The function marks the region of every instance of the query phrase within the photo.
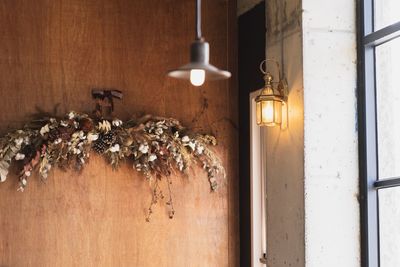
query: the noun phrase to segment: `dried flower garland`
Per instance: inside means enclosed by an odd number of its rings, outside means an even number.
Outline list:
[[[34,171],[38,172],[42,180],[46,180],[51,169],[55,166],[65,170],[72,165],[77,170],[81,170],[88,160],[91,149],[105,157],[113,168],[117,168],[123,159],[130,160],[135,170],[141,173],[152,182],[153,190],[152,200],[148,211],[147,220],[149,220],[153,205],[164,197],[158,183],[162,177],[166,177],[169,191],[169,198],[166,203],[170,208],[170,217],[172,218],[174,214],[171,192],[171,181],[170,176],[174,170],[184,173],[192,163],[200,163],[207,174],[212,192],[217,189],[217,174],[224,175],[224,170],[217,156],[209,147],[217,145],[214,136],[188,132],[176,119],[159,117],[145,116],[138,120],[130,120],[124,123],[118,119],[109,120],[105,119],[93,118],[86,114],[71,112],[61,119],[49,118],[33,121],[22,129],[11,132],[0,138],[0,181],[5,182],[11,163],[15,160],[19,165],[19,191],[23,191],[27,185],[28,179]]]

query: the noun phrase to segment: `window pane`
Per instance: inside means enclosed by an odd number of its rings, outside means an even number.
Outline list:
[[[400,187],[396,187],[392,188],[382,189],[378,191],[379,197],[379,204],[380,242],[380,253],[381,267],[389,267],[400,266],[400,196]]]
[[[400,21],[400,1],[398,0],[375,0],[375,31],[380,29],[397,22],[398,21]]]
[[[378,138],[378,151],[379,173],[379,179],[394,177],[400,176],[400,85],[399,81],[400,71],[400,37],[375,48],[376,50],[376,75],[377,97],[377,116]]]

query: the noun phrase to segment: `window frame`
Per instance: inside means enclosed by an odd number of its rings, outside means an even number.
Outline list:
[[[360,184],[361,239],[361,263],[363,267],[380,267],[379,235],[379,207],[378,190],[396,186],[400,186],[400,177],[395,177],[383,180],[379,180],[378,171],[378,148],[376,90],[376,72],[375,47],[400,37],[400,20],[395,23],[378,30],[374,32],[374,0],[359,0],[357,8],[358,34],[357,33],[358,53],[358,121],[359,143],[359,162]]]

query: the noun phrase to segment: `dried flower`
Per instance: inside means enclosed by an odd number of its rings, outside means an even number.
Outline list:
[[[47,124],[40,129],[40,134],[43,136],[50,131],[49,125]]]
[[[14,143],[15,141],[15,145],[19,146],[22,145],[22,144],[24,140],[21,136],[20,138],[15,139]]]
[[[0,168],[0,181],[3,182],[6,180],[8,173],[8,169],[2,168]]]
[[[122,126],[122,121],[118,119],[114,119],[112,122],[112,125],[116,127]]]
[[[200,155],[201,154],[203,153],[204,149],[204,147],[200,145],[199,144],[196,148],[196,153]]]
[[[195,150],[195,146],[196,146],[194,142],[190,142],[186,145],[189,146],[192,150],[193,152]]]
[[[89,142],[96,141],[99,137],[99,135],[95,133],[88,133],[87,138],[87,139]]]
[[[148,153],[149,149],[149,146],[146,144],[140,144],[139,149],[138,149],[141,153],[145,154]]]
[[[64,127],[67,127],[69,125],[67,121],[61,120],[60,125]]]
[[[157,159],[157,156],[155,154],[151,154],[148,158],[148,161],[152,162],[153,161]]]
[[[68,118],[71,120],[73,120],[76,116],[77,115],[76,112],[72,111],[71,110],[68,114]]]
[[[156,128],[155,133],[156,135],[160,135],[163,134],[163,129],[161,128]]]
[[[17,153],[15,157],[15,160],[20,161],[18,160],[23,160],[25,158],[25,154],[19,153]]]
[[[116,144],[111,147],[110,148],[110,152],[114,152],[113,153],[120,151],[120,147],[119,144]]]
[[[105,132],[109,132],[111,129],[111,125],[109,121],[105,120],[102,120],[104,121],[98,123],[98,127],[100,131]]]

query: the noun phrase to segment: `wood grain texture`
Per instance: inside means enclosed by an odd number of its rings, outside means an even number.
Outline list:
[[[89,89],[95,87],[121,89],[125,99],[116,103],[116,115],[124,119],[135,113],[147,113],[178,118],[186,125],[215,134],[219,140],[217,151],[227,169],[227,178],[216,193],[210,193],[206,175],[199,169],[190,170],[188,177],[172,177],[176,212],[175,219],[169,220],[164,204],[158,205],[151,222],[146,224],[144,215],[151,198],[149,186],[143,177],[132,170],[128,163],[115,172],[102,159],[92,155],[89,165],[80,173],[53,170],[46,185],[33,176],[25,193],[16,192],[18,178],[12,174],[5,183],[0,184],[0,266],[136,266],[141,267],[164,266],[238,266],[239,244],[238,236],[237,107],[236,74],[232,80],[209,83],[200,88],[194,88],[187,82],[166,78],[165,72],[187,62],[189,45],[194,35],[194,1],[188,0],[5,0],[0,2],[0,100],[0,133],[22,126],[38,110],[53,112],[56,103],[58,115],[70,110],[89,111],[93,108]],[[235,38],[235,1],[205,0],[203,7],[203,32],[211,46],[211,61],[218,66],[236,71]]]

